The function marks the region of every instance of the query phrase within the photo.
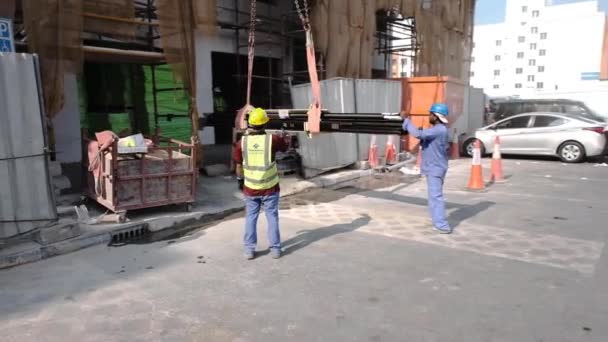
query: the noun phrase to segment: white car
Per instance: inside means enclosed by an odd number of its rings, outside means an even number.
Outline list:
[[[467,138],[463,145],[463,153],[472,157],[475,140],[480,140],[482,147],[482,154],[488,154],[493,152],[495,137],[499,136],[501,153],[519,155],[558,156],[563,162],[572,163],[581,162],[587,158],[606,154],[608,135],[606,123],[579,116],[559,113],[542,113],[526,113],[512,116],[477,130],[474,137]]]

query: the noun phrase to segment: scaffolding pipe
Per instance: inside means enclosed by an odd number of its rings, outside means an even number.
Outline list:
[[[96,53],[100,54],[122,56],[135,57],[139,57],[163,61],[164,59],[164,53],[153,52],[134,50],[127,50],[110,48],[91,46],[86,45],[82,47],[84,53]]]
[[[134,24],[139,25],[153,26],[157,26],[160,25],[156,22],[148,22],[125,18],[97,14],[84,12],[83,15],[85,17],[95,19],[105,20],[118,22]]]

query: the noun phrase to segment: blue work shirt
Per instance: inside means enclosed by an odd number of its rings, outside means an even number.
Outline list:
[[[439,177],[445,177],[448,167],[448,158],[449,140],[447,127],[443,124],[437,124],[428,129],[420,129],[413,124],[409,118],[404,120],[403,125],[403,130],[420,140],[420,144],[422,152],[421,174]]]

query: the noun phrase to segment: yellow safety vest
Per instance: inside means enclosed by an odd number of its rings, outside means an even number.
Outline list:
[[[255,190],[262,190],[269,189],[275,186],[279,183],[279,177],[276,162],[272,162],[272,136],[267,134],[261,134],[259,135],[247,135],[243,136],[241,143],[243,158],[244,184],[247,188]]]

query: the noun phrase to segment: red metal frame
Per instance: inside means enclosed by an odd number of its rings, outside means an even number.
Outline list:
[[[96,194],[95,190],[95,184],[89,184],[85,190],[85,194],[113,212],[120,212],[124,211],[176,204],[189,204],[195,202],[196,184],[198,172],[196,167],[197,147],[193,140],[190,144],[177,140],[160,137],[155,137],[154,141],[157,143],[167,143],[171,146],[159,147],[149,147],[147,151],[151,152],[164,150],[168,152],[169,157],[166,163],[166,172],[148,174],[146,171],[146,157],[140,159],[140,175],[120,176],[118,172],[119,166],[117,142],[114,142],[112,146],[107,150],[103,151],[100,163],[101,171],[101,181],[105,183],[106,178],[112,184],[112,200],[108,199],[103,190],[101,195]],[[117,189],[121,181],[132,181],[135,180],[140,180],[139,199],[140,204],[122,205],[118,202]],[[144,192],[147,180],[153,178],[167,178],[164,200],[151,202],[147,201]],[[191,176],[190,192],[182,196],[173,198],[171,183],[172,178],[176,176]],[[189,170],[177,172],[173,171],[173,152],[181,152],[190,150],[189,161]],[[106,170],[106,164],[104,161],[107,154],[111,154],[111,170]],[[92,141],[84,138],[85,147]],[[87,177],[89,183],[92,177]]]

